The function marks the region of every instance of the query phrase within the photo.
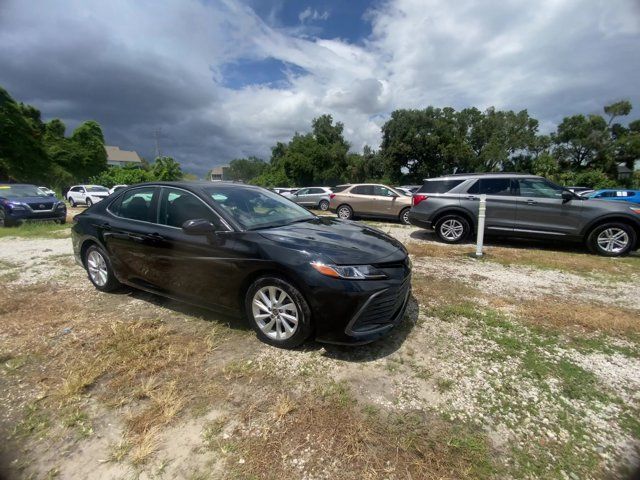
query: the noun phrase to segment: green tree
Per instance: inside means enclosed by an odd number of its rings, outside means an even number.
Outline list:
[[[91,183],[102,185],[109,188],[119,184],[131,185],[144,182],[156,180],[152,172],[139,168],[133,165],[126,165],[122,167],[116,166],[110,167],[90,179]]]
[[[604,113],[609,116],[608,126],[612,125],[613,121],[616,117],[629,115],[632,109],[632,105],[630,101],[626,100],[623,100],[604,107]]]
[[[72,166],[70,171],[78,178],[87,178],[98,174],[107,168],[107,158],[103,133],[99,124],[94,121],[86,121],[75,129],[70,139],[75,154],[80,156],[80,161]]]
[[[230,162],[227,174],[231,180],[238,181],[250,182],[264,172],[268,165],[263,160],[256,157],[249,157],[247,158],[234,159]]]
[[[0,86],[0,179],[28,182],[38,182],[47,178],[50,172],[48,159],[42,143],[42,126],[38,123],[41,115],[35,108],[17,104],[6,91]]]
[[[180,164],[171,157],[167,156],[160,156],[162,157],[157,157],[151,171],[153,176],[156,180],[167,181],[176,181],[182,179],[183,175]]]

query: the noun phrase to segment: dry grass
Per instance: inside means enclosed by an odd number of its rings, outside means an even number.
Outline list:
[[[414,270],[412,280],[412,290],[413,294],[422,304],[433,305],[440,305],[454,303],[459,303],[479,297],[481,294],[479,290],[457,279],[418,272]]]
[[[518,317],[525,321],[539,325],[565,329],[579,327],[591,331],[599,331],[616,334],[631,335],[640,335],[640,314],[636,311],[628,310],[609,305],[602,305],[595,303],[582,303],[558,297],[547,296],[539,299],[524,302],[516,306]]]
[[[455,258],[459,258],[475,251],[474,247],[470,245],[451,245],[435,243],[421,242],[408,242],[405,246],[410,254],[417,257]]]
[[[493,470],[486,441],[482,435],[469,430],[455,429],[443,421],[420,413],[384,414],[372,408],[360,408],[342,387],[331,392],[304,394],[293,403],[290,397],[285,397],[286,408],[281,405],[282,398],[275,402],[266,400],[256,405],[235,433],[236,442],[230,449],[228,463],[237,478],[276,479],[289,478],[374,479],[382,478],[393,479],[435,479],[488,478]]]

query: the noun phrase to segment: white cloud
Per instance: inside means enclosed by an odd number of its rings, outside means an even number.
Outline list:
[[[367,13],[373,35],[356,45],[340,39],[317,39],[266,23],[248,7],[233,0],[205,3],[195,0],[84,2],[42,2],[13,0],[4,5],[0,25],[0,83],[20,99],[41,106],[46,116],[62,116],[71,121],[96,117],[104,126],[110,141],[152,152],[151,132],[160,125],[167,134],[164,150],[199,172],[237,156],[255,154],[268,157],[270,148],[277,140],[287,140],[296,131],[307,131],[313,117],[327,112],[345,124],[345,133],[356,151],[366,143],[377,147],[382,123],[395,108],[423,108],[427,106],[526,108],[547,128],[567,113],[600,111],[606,102],[629,97],[640,111],[640,61],[636,49],[640,36],[640,11],[633,0],[582,2],[578,0],[501,1],[388,0]],[[286,72],[288,85],[276,88],[263,85],[234,89],[225,87],[223,65],[243,59],[260,60],[272,58],[300,67]],[[329,18],[328,12],[306,9],[298,15],[301,23]]]

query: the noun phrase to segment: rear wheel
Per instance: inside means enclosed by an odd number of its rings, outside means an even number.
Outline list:
[[[410,224],[409,218],[409,214],[410,208],[405,208],[400,212],[399,219],[401,222],[402,223],[408,225]]]
[[[84,258],[84,264],[87,270],[89,278],[97,289],[105,292],[109,292],[115,290],[121,286],[120,282],[115,277],[108,256],[103,249],[96,245],[92,245],[86,250]]]
[[[312,332],[310,308],[302,295],[293,285],[281,278],[272,276],[258,278],[249,288],[245,298],[245,312],[259,339],[268,344],[282,348],[294,348],[305,342]]]
[[[71,206],[75,208],[76,207],[76,203],[74,199],[72,198],[74,197],[69,197],[68,200]]]
[[[93,204],[93,200],[92,202],[91,198],[87,198],[86,201],[86,205],[87,207],[91,207]]]
[[[468,221],[464,217],[457,215],[446,215],[437,221],[435,228],[436,234],[443,242],[450,243],[457,243],[462,241],[470,234],[470,226]]]
[[[353,216],[353,212],[352,208],[348,205],[340,205],[336,211],[338,218],[345,219],[351,219]]]
[[[325,211],[328,210],[329,206],[329,201],[325,200],[321,200],[319,203],[319,208],[321,211]]]
[[[587,239],[587,245],[592,252],[604,256],[614,257],[628,254],[636,243],[636,233],[632,227],[623,223],[607,223],[595,227],[590,233]]]

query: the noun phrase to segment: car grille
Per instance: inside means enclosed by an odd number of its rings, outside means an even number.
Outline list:
[[[389,288],[371,298],[364,308],[359,314],[351,328],[353,333],[367,333],[392,324],[398,317],[405,306],[410,286],[410,276],[408,276],[400,286]]]
[[[53,207],[53,202],[30,202],[32,203],[28,203],[29,207],[34,211],[38,211],[51,210]]]

